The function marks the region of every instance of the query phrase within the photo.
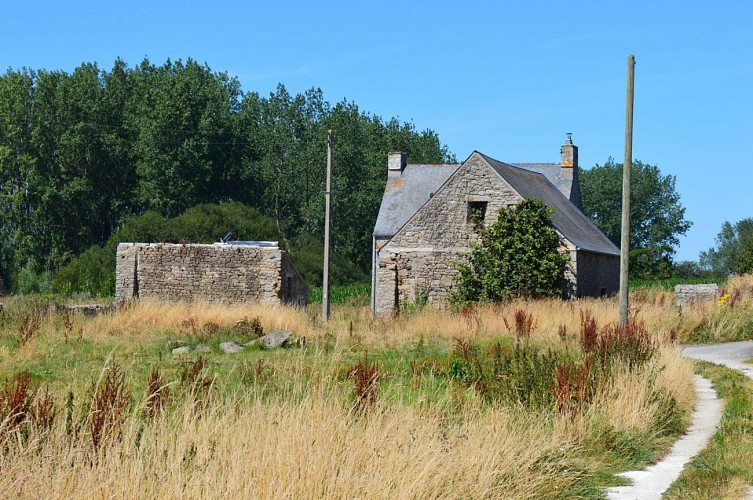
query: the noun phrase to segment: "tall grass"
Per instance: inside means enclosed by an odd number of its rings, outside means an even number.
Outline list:
[[[142,303],[94,318],[59,314],[51,309],[32,309],[28,298],[7,300],[0,322],[0,381],[12,381],[15,373],[29,372],[27,392],[51,402],[49,424],[16,426],[0,451],[0,491],[3,496],[102,497],[139,495],[146,498],[181,497],[439,497],[557,498],[598,496],[613,471],[656,461],[684,427],[693,404],[692,365],[673,350],[674,343],[691,339],[720,339],[743,332],[753,308],[753,277],[738,277],[724,285],[731,299],[676,310],[671,293],[657,289],[635,291],[631,297],[634,330],[616,330],[617,304],[611,299],[521,301],[469,309],[462,314],[425,308],[397,318],[373,318],[366,305],[351,301],[333,308],[332,321],[322,325],[318,308]],[[292,348],[274,351],[248,350],[232,356],[219,353],[217,343],[242,337],[252,323],[260,330],[291,329],[302,342]],[[213,353],[172,356],[174,341],[213,346]],[[21,343],[24,319],[33,310],[40,321]],[[102,432],[90,424],[91,415],[113,415],[101,423]]]
[[[331,355],[321,351],[289,357],[275,368],[286,376],[253,383],[276,385],[271,395],[257,385],[225,393],[212,388],[202,412],[197,415],[194,395],[189,392],[170,403],[167,411],[147,418],[138,409],[149,406],[150,395],[143,393],[107,440],[94,444],[88,427],[72,437],[61,418],[47,434],[32,432],[27,442],[12,441],[2,454],[0,489],[4,496],[59,498],[131,496],[137,492],[140,498],[270,497],[277,498],[444,498],[448,497],[555,498],[599,495],[594,458],[586,452],[586,445],[634,427],[642,430],[655,421],[659,409],[652,391],[682,392],[683,362],[668,349],[649,371],[618,377],[612,385],[601,388],[594,403],[572,418],[551,411],[524,412],[515,406],[485,404],[476,391],[451,385],[443,397],[429,406],[379,399],[362,411],[353,411],[351,390],[341,383],[340,363],[331,364]],[[317,375],[300,368],[305,357],[316,357]],[[121,408],[117,397],[110,407]],[[654,383],[660,371],[665,379]]]

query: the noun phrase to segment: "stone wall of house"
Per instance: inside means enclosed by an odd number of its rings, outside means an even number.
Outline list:
[[[517,205],[523,200],[503,178],[478,155],[472,155],[442,189],[434,195],[392,239],[376,241],[376,260],[373,304],[375,313],[381,316],[395,311],[395,305],[414,303],[419,298],[440,309],[448,306],[447,299],[457,273],[453,263],[461,253],[470,251],[470,243],[478,241],[477,229],[468,219],[469,202],[487,202],[483,226],[495,223],[500,208]],[[564,295],[570,297],[611,295],[619,289],[619,257],[592,253],[578,250],[558,232],[563,245],[561,251],[571,254],[565,270]]]
[[[413,304],[423,300],[436,308],[443,309],[449,305],[448,296],[457,272],[451,262],[458,257],[455,252],[438,249],[430,251],[422,250],[408,250],[397,253],[388,250],[383,252],[377,263],[376,276],[376,284],[375,309],[379,315],[394,311],[395,305],[402,306]]]
[[[609,296],[619,292],[620,256],[608,255],[579,250],[576,253],[576,260],[574,273],[577,278],[575,282],[575,288],[569,296],[578,297],[592,297]]]
[[[470,243],[478,241],[478,236],[474,223],[468,220],[469,202],[486,202],[486,210],[482,225],[487,226],[495,222],[500,208],[519,204],[523,199],[479,155],[472,155],[440,191],[388,242],[377,248],[374,308],[378,315],[394,312],[395,304],[409,304],[415,302],[418,295],[424,295],[430,304],[440,308],[447,306],[448,291],[457,273],[452,263],[459,253],[470,251]]]
[[[216,244],[159,244],[125,243],[118,246],[116,261],[116,300],[129,300],[134,298],[165,301],[198,301],[232,303],[247,302],[269,304],[289,303],[305,305],[308,294],[307,287],[280,247]]]

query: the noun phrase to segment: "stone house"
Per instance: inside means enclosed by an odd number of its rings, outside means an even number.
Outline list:
[[[162,301],[199,301],[229,303],[287,304],[305,306],[308,298],[309,289],[289,258],[276,242],[237,242],[201,244],[143,243],[122,243],[117,247],[116,264],[116,301],[138,299]]]
[[[457,272],[452,264],[459,254],[470,250],[470,243],[478,241],[477,224],[490,225],[495,221],[500,208],[513,206],[528,198],[539,199],[554,210],[553,223],[561,242],[561,251],[570,253],[570,258],[565,270],[564,297],[604,296],[617,292],[619,287],[619,249],[581,212],[581,199],[578,178],[578,150],[569,133],[566,142],[561,148],[561,162],[544,164],[506,164],[475,151],[461,164],[428,165],[424,164],[407,164],[406,154],[390,153],[388,157],[388,178],[373,236],[372,263],[372,311],[379,315],[395,311],[402,304],[415,302],[419,294],[436,307],[442,308],[448,306],[448,296]]]

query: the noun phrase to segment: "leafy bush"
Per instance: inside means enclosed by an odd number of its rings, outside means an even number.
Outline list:
[[[34,293],[45,294],[50,294],[53,290],[51,273],[47,271],[40,272],[32,261],[29,261],[17,274],[14,281],[16,293],[23,295]]]
[[[552,210],[544,205],[541,200],[527,199],[515,207],[500,209],[497,221],[480,232],[481,243],[472,245],[471,253],[463,256],[457,266],[459,273],[451,298],[452,303],[458,307],[477,301],[499,302],[516,297],[534,298],[560,295],[562,291],[563,272],[568,256],[559,252],[560,241],[552,224]]]

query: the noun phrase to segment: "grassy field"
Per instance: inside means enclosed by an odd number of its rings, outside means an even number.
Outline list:
[[[634,324],[623,333],[610,326],[618,316],[614,300],[524,301],[455,313],[416,308],[409,315],[383,320],[372,318],[364,304],[348,300],[334,308],[332,322],[321,325],[317,304],[308,309],[144,303],[93,319],[56,312],[44,301],[30,297],[6,299],[0,322],[0,490],[3,496],[61,498],[131,496],[137,491],[144,498],[267,497],[298,498],[395,497],[600,498],[606,485],[618,484],[614,472],[640,467],[662,456],[685,426],[695,399],[691,379],[693,365],[672,349],[678,341],[745,337],[753,301],[753,279],[738,278],[726,285],[731,298],[722,305],[708,304],[676,312],[670,293],[654,288],[633,294]],[[258,336],[260,326],[266,332],[284,328],[297,334],[290,348],[268,351],[253,347],[232,355],[219,351],[220,342],[245,342]],[[210,353],[171,354],[176,345],[210,347]]]

